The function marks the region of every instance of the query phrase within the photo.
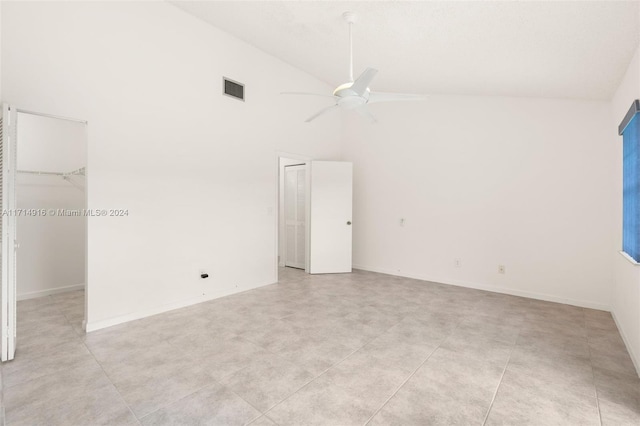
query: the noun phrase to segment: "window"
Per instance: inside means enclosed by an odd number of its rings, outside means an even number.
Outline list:
[[[629,256],[637,262],[640,262],[640,113],[640,101],[635,100],[619,127],[619,132],[623,137],[623,251]]]

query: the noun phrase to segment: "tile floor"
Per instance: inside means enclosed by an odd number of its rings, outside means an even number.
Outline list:
[[[19,302],[18,354],[15,360],[2,366],[5,388],[6,421],[8,425],[189,425],[194,424],[229,425],[420,425],[435,424],[640,425],[640,382],[610,313],[360,271],[347,275],[310,276],[293,269],[282,269],[280,283],[85,335],[80,329],[84,294],[76,292]]]

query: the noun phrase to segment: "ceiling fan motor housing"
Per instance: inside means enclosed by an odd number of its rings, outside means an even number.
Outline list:
[[[369,98],[370,90],[367,88],[362,95],[351,89],[352,84],[354,83],[350,82],[349,83],[345,83],[339,86],[334,90],[333,94],[338,97],[337,104],[346,109],[353,109],[363,105],[367,103]]]

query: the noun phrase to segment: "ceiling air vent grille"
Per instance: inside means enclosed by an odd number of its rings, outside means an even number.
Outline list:
[[[244,101],[245,99],[244,86],[245,85],[227,78],[223,76],[223,94]]]

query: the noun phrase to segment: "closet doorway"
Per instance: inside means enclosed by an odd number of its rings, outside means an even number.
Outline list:
[[[308,272],[308,238],[309,200],[308,159],[279,156],[279,207],[278,216],[279,220],[278,229],[278,266],[301,269]]]
[[[17,308],[14,322],[15,354],[26,353],[37,346],[39,330],[55,326],[83,335],[86,316],[87,258],[87,220],[88,216],[86,183],[87,165],[87,122],[30,112],[10,107],[13,127],[9,140],[15,165],[8,173],[12,187],[7,196],[14,195],[13,201],[2,205],[15,205],[15,218],[9,224],[15,240],[15,266],[12,272],[14,304]]]
[[[283,240],[284,246],[284,266],[301,269],[305,269],[306,261],[306,164],[297,164],[284,166],[284,218],[285,236]]]
[[[279,277],[280,268],[295,268],[311,274],[348,273],[352,272],[352,228],[353,166],[351,162],[314,160],[297,155],[278,153],[278,209],[276,255],[276,277]]]

